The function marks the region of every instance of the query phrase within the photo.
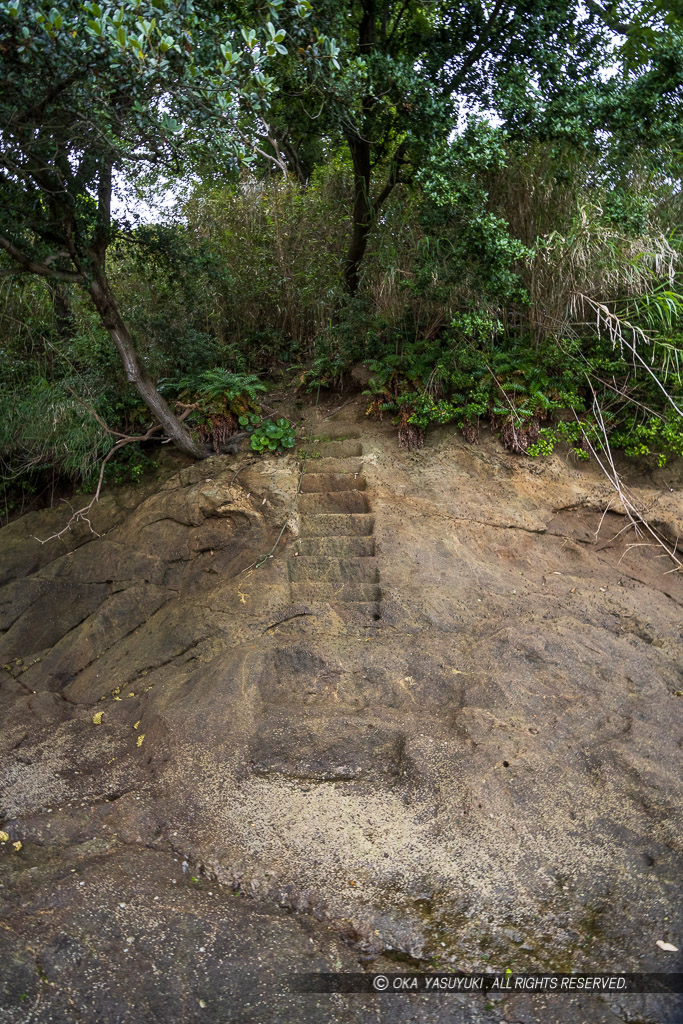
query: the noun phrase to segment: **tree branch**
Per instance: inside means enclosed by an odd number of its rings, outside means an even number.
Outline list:
[[[276,141],[279,148],[286,158],[294,175],[301,185],[307,185],[307,178],[302,164],[297,151],[293,144],[283,135],[276,132],[272,132],[273,138]]]
[[[410,0],[404,0],[404,1],[400,9],[397,13],[393,25],[390,30],[385,42],[387,47],[391,43],[400,23]]]
[[[95,233],[92,250],[98,264],[103,267],[108,244],[111,220],[112,172],[111,162],[100,168],[98,183],[98,203]]]
[[[113,436],[126,441],[126,443],[134,441],[142,441],[150,439],[155,432],[162,429],[162,425],[159,423],[152,425],[148,430],[145,435],[135,436],[117,431],[107,425],[94,408],[90,405],[69,386],[67,389],[75,399],[80,404],[88,411],[102,428],[106,432]],[[192,412],[199,407],[198,403],[188,405],[180,402],[174,403],[185,410],[177,418],[180,423],[192,414]]]
[[[384,187],[377,197],[373,204],[373,213],[375,217],[384,203],[398,183],[401,166],[406,162],[404,156],[405,148],[405,144],[402,143],[393,158],[391,163],[391,167],[388,179]]]
[[[585,0],[585,5],[588,10],[602,21],[609,28],[616,33],[622,35],[627,35],[633,26],[620,21],[616,17],[593,0]]]
[[[24,125],[34,122],[60,94],[66,90],[80,78],[86,77],[88,70],[81,68],[54,85],[43,98],[40,102],[27,110],[21,117],[17,119],[17,123]]]
[[[462,83],[466,73],[476,62],[483,53],[491,36],[494,25],[504,5],[504,0],[497,0],[489,18],[483,27],[473,48],[469,52],[458,72],[443,91],[444,96],[451,96]]]
[[[41,276],[73,283],[84,283],[84,278],[81,273],[74,271],[66,271],[53,268],[46,262],[39,262],[33,259],[19,249],[9,240],[0,235],[0,249],[4,250],[12,259],[20,265],[21,271],[35,274]],[[59,256],[53,255],[47,260],[54,260]]]

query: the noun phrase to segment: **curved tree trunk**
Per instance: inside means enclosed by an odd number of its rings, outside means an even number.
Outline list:
[[[105,275],[100,271],[91,278],[87,286],[92,301],[120,356],[128,382],[133,384],[150,411],[176,446],[187,455],[197,459],[205,458],[207,453],[204,447],[194,440],[186,426],[180,422],[158,390],[139,359],[129,332],[119,312],[117,304]]]

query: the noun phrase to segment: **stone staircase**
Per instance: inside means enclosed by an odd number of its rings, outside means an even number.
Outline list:
[[[366,482],[362,472],[362,445],[359,439],[347,437],[315,441],[310,447],[297,503],[301,530],[288,564],[292,603],[296,605],[329,605],[344,620],[350,622],[376,622],[381,618],[380,603],[379,571],[375,557],[374,520],[366,493]]]

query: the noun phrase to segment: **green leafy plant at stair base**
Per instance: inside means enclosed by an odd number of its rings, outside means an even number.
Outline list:
[[[258,413],[250,412],[240,416],[238,420],[239,426],[248,433],[252,433],[257,428],[261,422],[261,417]]]
[[[290,421],[284,418],[280,418],[276,422],[266,418],[253,432],[251,438],[251,449],[259,453],[285,451],[295,447],[295,431]]]

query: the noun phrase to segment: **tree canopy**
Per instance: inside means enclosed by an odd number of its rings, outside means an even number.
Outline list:
[[[663,3],[583,5],[573,0],[503,0],[418,3],[414,0],[355,0],[351,5],[328,1],[316,5],[316,22],[339,42],[341,71],[317,82],[314,92],[303,90],[306,68],[285,63],[269,117],[287,162],[303,180],[326,151],[347,147],[353,170],[352,217],[344,270],[348,290],[356,291],[369,237],[385,202],[399,182],[412,182],[437,146],[442,148],[468,114],[486,113],[517,137],[551,139],[586,147],[604,144],[606,131],[617,140],[680,139],[681,65],[680,16]]]

